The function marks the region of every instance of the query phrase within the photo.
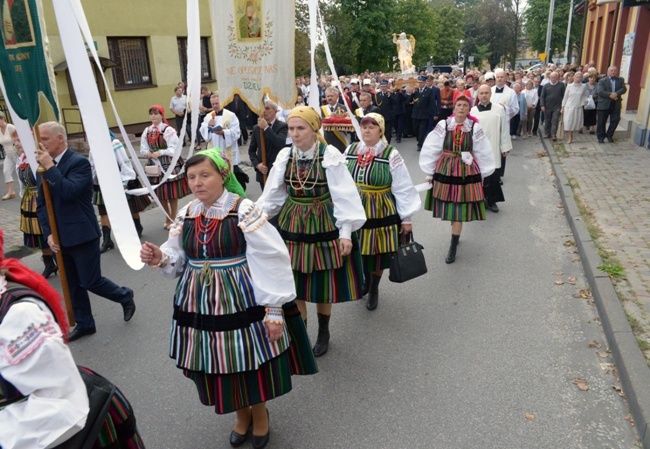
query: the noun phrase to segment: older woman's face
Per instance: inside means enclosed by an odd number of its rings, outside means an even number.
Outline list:
[[[302,151],[307,151],[313,146],[316,140],[316,132],[311,127],[307,121],[299,117],[293,117],[288,120],[288,131],[294,145]]]
[[[468,102],[464,101],[457,101],[454,106],[454,113],[459,120],[457,121],[462,122],[466,118],[470,110],[470,107]]]
[[[361,130],[362,138],[365,144],[369,146],[373,146],[378,143],[381,138],[383,134],[379,125],[372,123],[366,123],[361,126]]]
[[[224,181],[221,175],[216,169],[214,164],[207,158],[200,163],[189,167],[186,174],[190,189],[194,196],[206,205],[211,205],[223,195],[224,189]]]

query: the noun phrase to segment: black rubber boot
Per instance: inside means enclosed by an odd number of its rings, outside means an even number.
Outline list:
[[[315,357],[320,357],[325,354],[328,350],[328,346],[330,337],[329,326],[330,316],[317,313],[318,321],[318,334],[317,338],[316,343],[313,348],[313,353]]]
[[[109,250],[114,248],[115,245],[111,239],[111,228],[107,226],[102,226],[103,242],[100,248],[100,253],[104,253]]]
[[[370,277],[368,299],[365,307],[369,310],[375,310],[378,305],[378,287],[381,280],[381,276],[379,276],[372,274]]]
[[[46,279],[50,277],[50,275],[55,274],[55,276],[58,271],[58,266],[57,266],[53,256],[51,255],[43,255],[42,257],[43,263],[44,261],[45,268],[42,274]]]
[[[133,218],[133,219],[137,233],[139,238],[142,236],[143,231],[143,227],[140,221],[140,218]]]
[[[445,259],[445,263],[449,264],[453,263],[455,260],[457,247],[459,242],[460,235],[453,235],[452,233],[451,243],[448,254]]]
[[[363,275],[362,294],[362,298],[367,294],[368,294],[370,287],[370,274],[366,267],[364,267],[363,270]]]

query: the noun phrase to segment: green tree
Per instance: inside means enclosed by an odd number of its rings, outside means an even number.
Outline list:
[[[438,15],[434,10],[428,0],[398,0],[392,27],[393,29],[390,38],[390,42],[392,42],[392,33],[398,34],[402,32],[413,35],[416,40],[414,54],[412,60],[413,64],[416,68],[426,65],[428,61],[432,59],[436,51],[436,42],[439,35],[440,23],[438,19]],[[393,50],[391,55],[393,59],[394,70],[399,70],[399,64],[396,47],[393,44]]]
[[[524,13],[524,31],[530,42],[532,48],[539,52],[544,52],[546,44],[547,26],[550,3],[550,0],[528,0],[527,10]],[[551,60],[553,54],[564,51],[570,6],[570,0],[556,0],[555,5],[551,35],[550,53],[547,60]],[[582,32],[582,20],[580,20],[574,15],[572,23],[570,42],[574,43],[579,42]]]
[[[386,71],[392,66],[392,58],[394,51],[391,28],[397,0],[334,0],[320,3],[323,16],[329,45],[336,68],[344,73],[381,70]]]
[[[514,52],[516,17],[511,0],[487,0],[477,3],[472,3],[464,9],[463,24],[465,34],[464,51],[466,55],[475,55],[475,64],[480,67],[482,62],[479,58],[479,53],[486,57],[492,69],[505,60],[511,60]]]
[[[458,51],[462,49],[460,41],[464,39],[463,20],[463,11],[452,5],[443,5],[433,10],[437,16],[437,21],[440,31],[436,40],[433,56],[433,62],[436,64],[455,64],[458,60]]]
[[[296,24],[295,31],[294,57],[295,71],[296,75],[300,75],[309,74],[311,69],[310,52],[309,24],[308,17],[308,6],[306,0],[296,0],[295,5],[295,20]]]

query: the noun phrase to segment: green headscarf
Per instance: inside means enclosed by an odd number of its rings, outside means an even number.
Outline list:
[[[215,147],[197,152],[196,155],[203,155],[207,156],[215,163],[218,168],[219,172],[224,180],[224,187],[230,192],[238,195],[243,198],[247,197],[243,188],[230,169],[229,163],[223,155],[223,150],[217,147]]]

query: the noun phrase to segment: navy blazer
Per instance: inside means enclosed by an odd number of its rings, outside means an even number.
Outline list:
[[[280,120],[276,118],[272,126],[268,127],[264,132],[265,136],[266,165],[270,171],[276,159],[278,154],[286,145],[286,140],[288,133],[288,125]],[[258,125],[254,125],[251,135],[251,141],[248,152],[252,167],[255,169],[257,182],[262,182],[264,178],[263,174],[256,169],[257,165],[262,162],[262,158],[261,145],[257,142],[260,138],[260,129]]]
[[[429,118],[438,117],[441,111],[441,102],[440,89],[436,86],[431,86],[430,101],[430,105]]]
[[[432,101],[431,93],[431,89],[428,87],[426,85],[421,93],[418,88],[414,90],[413,97],[414,105],[413,103],[412,119],[422,119],[427,120],[429,117],[431,106],[431,99]]]
[[[88,159],[67,148],[59,163],[42,174],[42,179],[39,183],[39,191],[37,205],[37,214],[45,240],[51,233],[50,225],[43,194],[42,180],[48,182],[59,235],[59,242],[62,247],[68,247],[78,245],[100,237],[100,230],[92,203],[93,186],[92,171]]]

